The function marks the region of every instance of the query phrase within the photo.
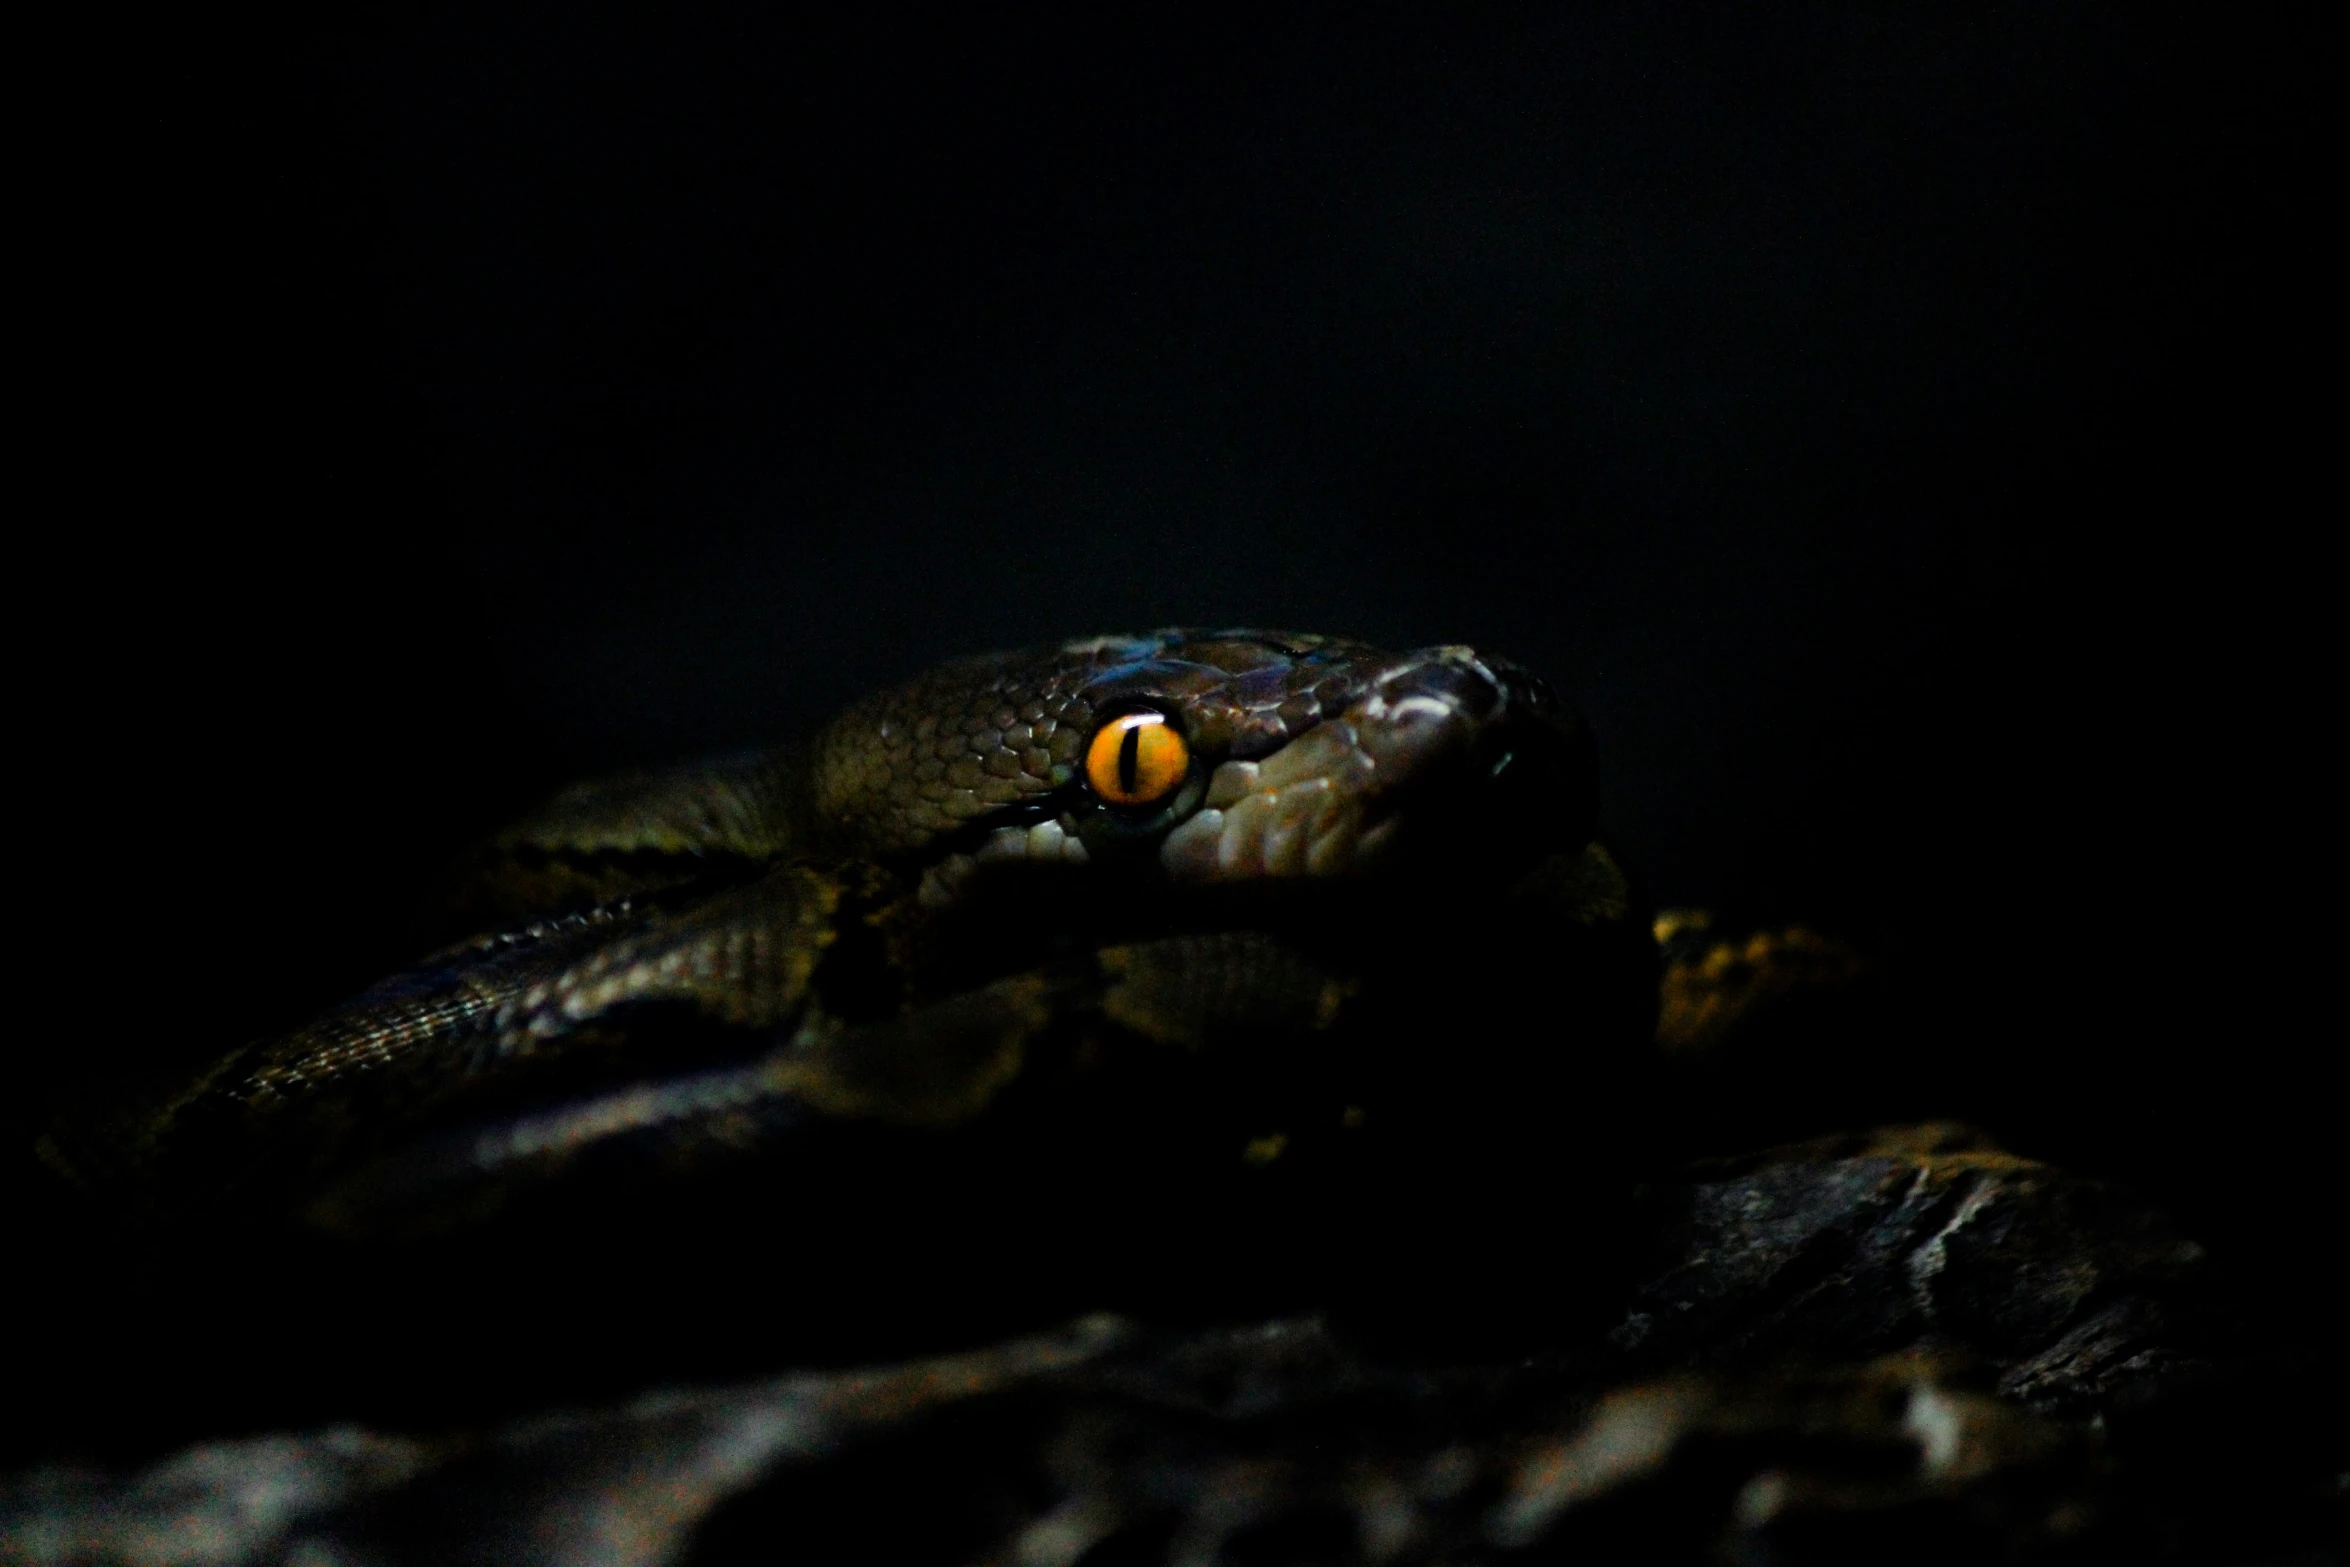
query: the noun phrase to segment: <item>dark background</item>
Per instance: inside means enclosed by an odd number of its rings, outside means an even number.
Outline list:
[[[1234,621],[1493,647],[1555,675],[1600,732],[1611,836],[1659,897],[1806,916],[1897,953],[1932,1004],[1886,1048],[2028,1146],[2160,1184],[2224,1245],[2287,1254],[2330,1130],[2321,1073],[2338,1040],[2293,1017],[2334,966],[2296,889],[2324,884],[2311,737],[2325,728],[2316,554],[2339,412],[2316,229],[2339,195],[2316,147],[2331,55],[2310,7],[2262,15],[2057,6],[1573,11],[1336,27],[1004,16],[618,21],[579,6],[336,10],[290,31],[209,19],[120,27],[77,45],[33,149],[58,215],[19,237],[47,266],[32,311],[62,348],[37,364],[25,616],[27,887],[45,936],[33,981],[97,1003],[27,1049],[37,1076],[204,1050],[289,1022],[400,959],[416,880],[463,837],[576,773],[786,736],[865,688],[959,651],[1153,623]]]

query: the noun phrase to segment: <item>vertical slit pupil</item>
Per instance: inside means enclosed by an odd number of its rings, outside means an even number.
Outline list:
[[[1118,759],[1118,774],[1121,792],[1131,795],[1136,792],[1139,774],[1139,755],[1144,721],[1138,720],[1129,724],[1122,738]]]

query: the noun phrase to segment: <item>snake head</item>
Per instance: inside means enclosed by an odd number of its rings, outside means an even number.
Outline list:
[[[1544,682],[1511,663],[1459,645],[1392,653],[1346,639],[1278,632],[1165,630],[1140,636],[1102,637],[954,664],[851,710],[821,738],[813,769],[816,828],[850,851],[965,866],[1005,860],[1147,864],[1178,887],[1357,880],[1409,866],[1446,875],[1480,875],[1588,843],[1596,810],[1595,763],[1588,732]],[[1159,779],[1137,791],[1132,738],[1122,754],[1113,743],[1140,718],[1151,723]]]

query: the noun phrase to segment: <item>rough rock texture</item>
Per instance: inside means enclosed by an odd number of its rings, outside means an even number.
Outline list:
[[[2201,1247],[2173,1232],[2159,1213],[2126,1192],[2003,1152],[1964,1126],[1938,1123],[1814,1141],[1698,1168],[1694,1179],[1645,1194],[1656,1250],[1615,1340],[1625,1347],[1706,1364],[1750,1362],[1762,1355],[1852,1356],[1918,1345],[1957,1345],[2001,1368],[2000,1391],[2056,1413],[2088,1413],[2122,1387],[2159,1379],[2185,1351],[2180,1333],[2201,1313]]]
[[[1364,1341],[1315,1317],[1182,1332],[1106,1317],[954,1356],[676,1392],[469,1433],[415,1436],[337,1429],[204,1444],[132,1473],[41,1470],[0,1484],[0,1562],[641,1564],[789,1560],[1109,1567],[1118,1563],[1444,1563],[1551,1559],[1727,1562],[2216,1560],[2318,1562],[2350,1535],[2340,1444],[2260,1440],[2330,1391],[2314,1361],[2293,1369],[2211,1293],[2202,1252],[2129,1194],[2001,1151],[1961,1126],[1929,1125],[1817,1141],[1699,1167],[1639,1198],[1646,1246],[1612,1331],[1565,1330],[1535,1353],[1497,1360]]]

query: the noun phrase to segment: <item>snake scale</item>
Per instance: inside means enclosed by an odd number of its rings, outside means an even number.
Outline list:
[[[1164,631],[960,660],[857,704],[800,745],[572,787],[470,853],[449,907],[458,940],[296,1031],[243,1048],[158,1094],[57,1121],[42,1151],[102,1211],[153,1237],[262,1356],[370,1362],[386,1382],[416,1377],[453,1343],[504,1367],[569,1361],[544,1344],[557,1327],[613,1319],[609,1345],[637,1338],[865,1348],[893,1334],[952,1339],[1037,1307],[1311,1288],[1337,1272],[1402,1281],[1461,1248],[1504,1251],[1529,1199],[1568,1224],[1579,1178],[1624,1138],[1657,1004],[1657,948],[1622,874],[1597,840],[1593,743],[1548,684],[1514,664],[1456,645],[1393,653],[1341,638],[1262,631]]]
[[[67,1231],[126,1241],[19,1251],[42,1317],[19,1337],[14,1459],[0,1451],[0,1558],[66,1562],[1248,1561],[1875,1560],[1891,1545],[1969,1559],[2152,1559],[2202,1530],[2237,1560],[2247,1508],[2288,1544],[2339,1537],[2337,1464],[2272,1445],[2274,1348],[2244,1359],[2197,1245],[2141,1198],[1943,1123],[1780,1141],[1788,1120],[1852,1124],[1950,1059],[1899,1047],[1858,952],[1798,927],[1737,933],[1692,910],[1648,916],[1597,839],[1592,740],[1546,684],[1498,657],[1259,631],[1159,631],[958,662],[859,704],[801,745],[569,789],[459,862],[443,948],[308,1024],[157,1087],[58,1115],[41,1146],[88,1204]]]

